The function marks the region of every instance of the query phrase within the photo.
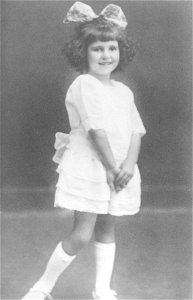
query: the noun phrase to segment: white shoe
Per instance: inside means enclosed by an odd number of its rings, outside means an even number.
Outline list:
[[[53,299],[50,294],[48,294],[44,292],[43,291],[30,289],[29,292],[20,300],[53,300]]]
[[[109,289],[109,290],[99,293],[96,293],[94,290],[92,294],[93,298],[93,299],[97,300],[95,299],[102,300],[118,300],[117,296],[116,298],[117,293],[113,290]]]

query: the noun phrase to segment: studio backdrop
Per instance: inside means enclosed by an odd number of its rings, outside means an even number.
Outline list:
[[[70,129],[64,104],[65,94],[69,85],[77,75],[68,65],[62,51],[65,43],[70,37],[73,25],[63,25],[62,20],[74,1],[2,1],[2,35],[1,39],[2,93],[1,118],[2,122],[1,153],[2,189],[47,188],[53,187],[56,182],[56,166],[53,161],[55,132],[60,131],[68,133]],[[191,1],[114,1],[113,3],[121,6],[127,18],[129,35],[138,42],[139,46],[138,54],[125,72],[116,74],[115,79],[121,79],[133,90],[137,107],[142,117],[147,133],[143,138],[139,163],[143,181],[143,187],[165,186],[170,187],[187,187],[191,185],[191,98],[191,60],[192,35],[191,28]],[[97,14],[110,2],[106,1],[83,1],[91,5]]]

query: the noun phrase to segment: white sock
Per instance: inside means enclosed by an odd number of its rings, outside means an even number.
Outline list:
[[[100,294],[100,292],[106,291],[110,289],[110,285],[111,277],[113,270],[115,255],[116,246],[115,243],[105,243],[95,242],[94,245],[96,264],[96,273],[95,290],[97,294]]]
[[[41,277],[35,284],[32,288],[32,290],[40,290],[46,293],[50,293],[54,286],[58,278],[62,273],[70,264],[75,258],[77,256],[71,256],[64,252],[63,248],[62,247],[62,243],[60,242],[55,249],[50,258],[47,265],[43,275]]]

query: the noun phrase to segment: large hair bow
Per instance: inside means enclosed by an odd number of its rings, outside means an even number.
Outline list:
[[[83,22],[90,21],[101,16],[102,16],[107,20],[116,24],[124,29],[125,29],[127,25],[127,21],[125,16],[122,10],[119,6],[112,4],[107,5],[101,12],[99,15],[95,14],[95,13],[92,8],[88,5],[78,1],[79,2],[75,2],[69,10],[64,20],[63,19],[63,23],[76,22]]]

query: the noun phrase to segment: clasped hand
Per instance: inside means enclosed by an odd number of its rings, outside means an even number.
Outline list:
[[[116,190],[114,191],[118,192],[125,188],[133,176],[134,174],[134,165],[128,162],[123,162],[120,166],[111,170],[107,170],[107,181],[111,189],[112,190]]]

